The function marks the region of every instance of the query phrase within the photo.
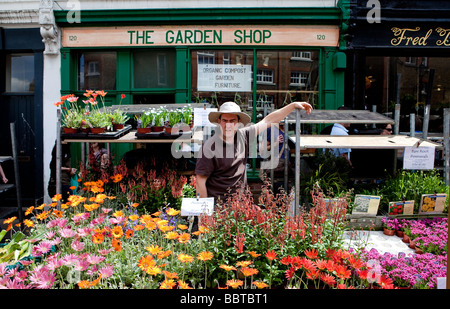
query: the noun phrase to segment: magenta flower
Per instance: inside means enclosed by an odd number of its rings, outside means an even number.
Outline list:
[[[78,233],[78,234],[80,237],[84,237],[89,236],[92,230],[91,228],[87,227],[83,228],[79,228],[77,229]]]
[[[97,264],[101,262],[106,258],[102,256],[92,255],[93,254],[89,255],[86,259],[86,261],[93,265]]]

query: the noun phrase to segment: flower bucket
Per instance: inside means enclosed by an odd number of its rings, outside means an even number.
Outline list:
[[[410,237],[408,235],[404,234],[403,237],[402,241],[405,243],[409,243],[410,241]]]
[[[404,233],[402,232],[404,231],[396,230],[396,235],[401,238],[403,238]]]
[[[393,236],[395,232],[394,230],[389,230],[391,229],[384,228],[383,233],[388,236]]]
[[[172,134],[172,127],[166,127],[165,130],[166,133],[168,134]]]
[[[78,129],[74,128],[70,128],[64,127],[63,130],[65,134],[74,134],[78,132]]]
[[[409,244],[409,246],[411,249],[415,249],[415,243],[412,239]]]
[[[116,131],[120,130],[124,128],[124,124],[113,124],[113,130]]]
[[[153,126],[151,129],[152,132],[164,132],[165,128],[164,126]]]
[[[415,249],[416,254],[423,254],[423,250],[420,248],[416,246]]]
[[[137,128],[137,133],[142,134],[150,133],[151,132],[151,128],[147,127],[145,128]]]
[[[90,132],[94,134],[100,134],[105,132],[105,128],[90,128]]]

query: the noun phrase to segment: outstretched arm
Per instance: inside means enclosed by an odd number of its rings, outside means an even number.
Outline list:
[[[257,134],[268,128],[272,124],[278,123],[281,121],[295,109],[302,109],[306,110],[307,115],[308,113],[309,115],[313,108],[309,103],[305,102],[293,102],[284,107],[273,112],[269,114],[263,119],[258,123],[256,125]]]

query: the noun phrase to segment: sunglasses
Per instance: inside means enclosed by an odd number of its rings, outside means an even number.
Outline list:
[[[390,128],[386,128],[388,129],[383,129],[390,132],[391,132],[394,130]]]

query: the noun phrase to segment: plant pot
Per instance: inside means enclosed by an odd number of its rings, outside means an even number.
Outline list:
[[[113,124],[113,130],[116,131],[120,130],[124,128],[124,124]]]
[[[147,127],[145,128],[137,128],[137,133],[142,134],[150,133],[151,132],[151,128]]]
[[[83,133],[89,133],[90,132],[90,128],[82,128],[79,130]]]
[[[174,128],[170,127],[166,127],[165,130],[166,133],[168,134],[172,134],[172,129]]]
[[[63,130],[65,134],[74,134],[78,132],[78,129],[74,128],[70,128],[64,127]]]
[[[105,132],[105,128],[90,128],[90,132],[94,134],[100,134]]]
[[[403,238],[404,233],[402,232],[404,231],[396,230],[396,235],[401,238]]]
[[[404,233],[402,241],[405,243],[409,243],[410,241],[410,237]]]
[[[416,254],[423,254],[423,250],[420,248],[416,246],[415,249]]]
[[[411,249],[415,249],[415,243],[412,239],[409,244],[409,246]]]
[[[395,232],[394,230],[389,230],[391,229],[384,228],[383,233],[388,236],[393,236]]]
[[[151,129],[152,132],[164,132],[165,128],[164,126],[153,126]]]

